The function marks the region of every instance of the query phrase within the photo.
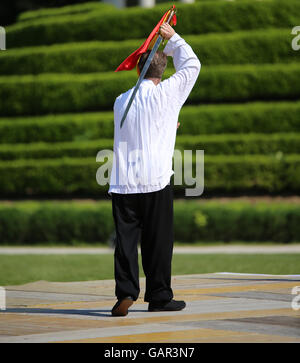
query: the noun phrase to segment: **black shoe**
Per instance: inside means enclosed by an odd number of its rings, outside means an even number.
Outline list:
[[[126,316],[128,313],[128,309],[133,303],[133,298],[129,296],[119,300],[118,300],[111,311],[112,315],[115,316]]]
[[[186,303],[184,301],[180,301],[172,300],[168,302],[150,302],[148,307],[148,311],[150,312],[165,311],[179,311],[185,308],[186,307]]]

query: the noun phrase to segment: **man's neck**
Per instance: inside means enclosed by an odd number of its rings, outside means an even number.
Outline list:
[[[158,85],[161,81],[161,79],[159,78],[146,78],[146,79],[151,81],[156,85]]]

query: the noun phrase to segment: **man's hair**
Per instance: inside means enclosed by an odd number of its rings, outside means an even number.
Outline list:
[[[167,65],[167,56],[161,51],[157,51],[154,56],[148,69],[145,75],[145,78],[159,78],[161,79]],[[151,51],[152,50],[147,51],[141,55],[138,65],[140,72],[141,72]]]

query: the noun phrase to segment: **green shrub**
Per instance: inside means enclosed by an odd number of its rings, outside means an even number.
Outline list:
[[[96,157],[92,158],[71,158],[39,160],[35,159],[0,162],[0,197],[5,198],[31,196],[38,197],[69,197],[73,196],[96,197],[106,195],[109,185],[99,186],[96,181],[96,173],[101,164],[96,162]],[[300,155],[287,155],[278,154],[274,156],[252,155],[243,155],[205,156],[204,172],[205,176],[204,194],[208,196],[219,194],[256,193],[281,194],[289,193],[299,194],[300,160]],[[183,185],[175,185],[175,193],[181,196],[186,187],[184,178]],[[175,175],[179,174],[179,168],[176,163]]]
[[[207,155],[215,155],[219,154],[223,155],[238,154],[270,154],[280,152],[294,154],[300,154],[300,134],[291,133],[287,134],[258,134],[253,133],[249,134],[233,134],[211,135],[200,135],[195,136],[189,135],[177,136],[176,144],[176,148],[183,150],[204,150]],[[9,144],[5,148],[10,149]],[[1,154],[1,146],[0,148],[0,156]]]
[[[90,158],[76,159],[64,158],[62,159],[40,160],[20,160],[9,163],[1,163],[0,167],[1,173],[1,178],[0,183],[3,196],[7,195],[11,196],[15,195],[50,196],[59,196],[86,195],[90,194],[95,196],[104,194],[105,188],[99,186],[96,182],[96,173],[97,169],[100,165],[95,162],[96,158]]]
[[[14,207],[6,207],[0,206],[0,243],[4,243],[23,244],[26,238],[27,232],[28,234],[30,213],[27,209],[21,209]]]
[[[161,17],[166,8],[166,4],[157,6],[151,9],[145,9],[137,7],[124,11],[118,10],[107,11],[103,14],[101,10],[92,11],[86,14],[65,15],[22,22],[7,27],[7,48],[34,45],[61,43],[88,40],[118,40],[146,38]],[[300,22],[300,3],[296,0],[285,1],[277,0],[268,1],[268,0],[258,2],[250,0],[249,1],[227,2],[228,1],[198,3],[191,5],[178,4],[178,24],[175,30],[180,34],[202,34],[216,32],[229,32],[237,30],[274,28],[291,28]]]
[[[8,76],[0,77],[0,110],[2,116],[32,115],[52,113],[95,111],[112,109],[114,101],[117,96],[135,85],[137,78],[136,71],[107,74],[103,73],[75,75],[65,74],[46,74],[34,76]],[[277,64],[273,65],[217,66],[203,67],[198,80],[188,100],[189,103],[203,103],[242,102],[258,100],[297,100],[300,96],[300,64],[295,63],[287,65]],[[166,77],[170,76],[171,72],[167,72]]]
[[[211,156],[209,155],[205,157],[204,174],[204,194],[208,196],[221,194],[234,195],[241,193],[244,194],[255,194],[259,193],[276,194],[299,194],[299,186],[297,180],[300,176],[300,155],[283,155],[279,153],[274,156],[254,155],[227,155]],[[187,186],[175,186],[178,191],[182,191]],[[195,165],[192,169],[195,170]]]
[[[277,64],[273,65],[217,66],[203,67],[202,73],[195,88],[193,90],[190,96],[190,102],[243,102],[257,100],[269,100],[298,99],[300,94],[300,82],[298,87],[294,83],[300,76],[300,66],[297,64],[284,65]]]
[[[83,3],[70,5],[56,8],[44,8],[36,10],[28,11],[21,13],[18,17],[18,22],[25,21],[29,21],[51,17],[55,18],[55,17],[63,15],[70,15],[87,13],[93,11],[98,10],[102,12],[109,9],[110,11],[115,8],[111,5],[106,3],[92,2],[86,2],[88,3]]]
[[[0,143],[28,143],[33,141],[58,142],[66,141],[89,140],[100,138],[109,138],[113,137],[113,112],[94,112],[96,113],[73,114],[51,115],[22,118],[12,118],[0,119]]]
[[[288,132],[300,132],[300,125],[298,121],[300,110],[300,102],[252,102],[254,103],[208,105],[198,106],[187,106],[182,109],[179,118],[181,125],[178,131],[178,135],[188,134],[192,135],[211,134],[234,133],[265,133]]]
[[[255,102],[242,104],[187,106],[183,107],[179,117],[181,125],[178,131],[178,135],[197,135],[212,134],[235,133],[284,133],[291,132],[300,133],[300,127],[299,119],[300,109],[300,102],[277,102],[261,103]],[[47,142],[80,141],[92,140],[102,138],[112,138],[114,133],[113,112],[98,113],[94,113],[51,115],[20,118],[4,118],[0,119],[0,143],[8,144],[11,143],[26,143],[42,141]]]
[[[241,241],[256,242],[260,241],[285,242],[299,242],[300,230],[299,220],[300,216],[300,205],[283,202],[264,203],[260,202],[255,203],[230,201],[226,202],[185,200],[187,201],[174,201],[174,232],[176,241],[188,242],[203,241],[207,242],[214,241]],[[108,242],[114,231],[114,226],[110,201],[92,202],[60,202],[55,201],[51,202],[17,202],[6,204],[0,203],[0,244],[21,245],[40,243],[57,243],[72,244],[76,241],[89,242]]]
[[[21,144],[7,145],[0,145],[0,160],[27,159],[45,159],[67,157],[75,158],[88,157],[96,157],[98,151],[106,149],[113,150],[113,139],[99,139],[99,140],[58,143],[41,143]]]
[[[33,115],[49,113],[77,112],[84,111],[98,111],[102,109],[111,109],[115,98],[121,92],[125,91],[125,87],[129,88],[133,86],[136,80],[135,75],[129,74],[121,75],[100,73],[102,74],[76,75],[67,74],[61,75],[46,74],[35,76],[21,76],[1,77],[0,84],[0,107],[2,115]]]
[[[188,242],[199,241],[246,241],[250,242],[257,241],[290,242],[299,240],[300,233],[300,229],[297,223],[300,213],[300,208],[298,204],[278,203],[266,203],[260,202],[253,204],[246,202],[203,202],[179,201],[174,204],[175,230],[175,239]],[[204,222],[199,224],[197,217],[200,213]]]
[[[130,54],[142,44],[143,40],[129,40],[120,42],[95,42],[72,43],[15,49],[0,53],[0,67],[2,75],[19,74],[60,73],[81,73],[113,71]],[[185,40],[190,44],[204,66],[218,64],[249,64],[272,63],[296,62],[300,59],[297,53],[292,49],[291,44],[292,37],[290,28],[286,29],[274,29],[217,34],[185,36]],[[173,65],[170,59],[169,65]]]
[[[0,206],[0,239],[2,243],[19,244],[33,244],[39,242],[61,242],[71,244],[76,241],[83,240],[87,242],[101,241],[107,242],[113,229],[113,223],[110,204],[106,203],[79,203],[47,202],[41,203],[37,202],[33,204],[25,202],[17,205],[12,208],[5,205]]]
[[[211,135],[203,135],[197,136],[189,135],[177,136],[175,148],[179,150],[204,150],[207,155],[215,155],[219,154],[223,155],[238,154],[273,154],[277,153],[292,154],[300,154],[300,134],[289,133],[287,134],[235,134]],[[67,157],[77,158],[88,157],[95,157],[100,150],[113,150],[113,139],[97,139],[99,140],[69,142],[17,144],[12,145],[8,144],[0,145],[0,160],[31,159],[45,159]]]

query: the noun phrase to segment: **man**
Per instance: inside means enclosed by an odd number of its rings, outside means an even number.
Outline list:
[[[114,157],[109,192],[112,196],[113,213],[116,230],[115,266],[116,295],[118,300],[112,310],[112,316],[126,316],[128,309],[138,297],[140,291],[139,284],[138,255],[137,244],[141,243],[142,264],[146,278],[146,288],[144,300],[149,303],[147,311],[177,311],[185,308],[185,302],[173,300],[173,294],[171,286],[171,263],[173,251],[173,196],[169,178],[173,175],[172,164],[179,112],[191,91],[199,74],[201,65],[191,48],[174,30],[169,24],[165,23],[160,27],[160,35],[168,42],[163,52],[157,52],[141,84],[122,128],[120,128],[120,122],[134,88],[117,97],[114,106],[115,131],[114,136]],[[172,56],[176,73],[166,80],[161,81],[167,62],[167,56]],[[141,57],[138,66],[141,72],[149,53],[145,52]]]

